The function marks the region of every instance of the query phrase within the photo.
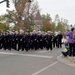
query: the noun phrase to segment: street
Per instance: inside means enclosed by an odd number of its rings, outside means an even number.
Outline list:
[[[64,48],[60,49],[62,48],[56,49],[58,48],[54,48],[51,52],[51,50],[44,50],[46,49],[42,50],[36,50],[38,51],[33,50],[27,51],[29,52],[23,51],[18,51],[10,50],[12,51],[6,50],[7,51],[1,50],[0,51],[0,75],[75,75],[75,67],[72,67],[61,62],[57,60],[57,57],[61,55],[61,50],[65,49]]]

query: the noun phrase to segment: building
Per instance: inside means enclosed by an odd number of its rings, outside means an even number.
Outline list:
[[[43,24],[42,20],[39,9],[38,11],[35,18],[34,19],[34,24],[35,22],[34,29],[34,30],[38,30],[37,31],[39,30],[42,31],[42,28]]]

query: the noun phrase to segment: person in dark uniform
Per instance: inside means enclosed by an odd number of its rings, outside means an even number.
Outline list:
[[[6,33],[4,33],[6,32],[2,33],[2,40],[1,38],[2,46],[2,47],[5,51],[6,49]]]
[[[43,41],[42,38],[43,40],[42,35],[43,37],[42,32],[40,32],[39,40],[40,38],[39,43],[40,41],[40,49],[43,49],[43,46],[42,41]]]
[[[53,36],[53,46],[54,48],[57,47],[57,35],[55,33]]]
[[[11,31],[9,33],[9,50],[14,49],[14,33],[15,32]]]
[[[17,45],[18,47],[18,33],[19,35],[18,31],[15,31],[13,37],[14,40],[13,41],[14,45],[13,43],[13,49],[16,50],[18,49]]]
[[[42,37],[42,43],[44,49],[46,46],[46,36],[45,32],[43,32]]]
[[[18,35],[18,50],[17,50],[18,52],[21,48],[23,52],[22,46],[23,48],[23,40],[22,42],[23,38],[23,35],[24,31],[22,30],[20,30],[20,33]]]
[[[13,30],[11,34],[11,48],[15,50],[15,31]]]
[[[34,49],[33,38],[33,32],[30,32],[30,49],[33,50]]]
[[[30,50],[30,34],[29,29],[25,34],[25,49],[26,51]]]
[[[53,38],[51,34],[51,31],[48,31],[48,33],[46,37],[47,37],[47,46],[46,47],[48,51],[49,49],[52,50],[53,49],[52,44],[52,40]]]
[[[33,49],[37,50],[37,44],[38,40],[37,39],[37,34],[38,34],[34,29],[33,34]]]
[[[62,48],[62,40],[63,36],[61,32],[59,30],[57,37],[57,44],[58,42],[57,46],[58,48]]]
[[[4,42],[4,47],[5,51],[7,49],[9,49],[9,44],[10,46],[9,39],[9,31],[7,31],[4,36],[3,42],[4,40],[3,44]]]
[[[38,49],[43,49],[42,44],[42,36],[41,31],[38,31],[37,38],[36,36],[37,40],[37,44],[36,42],[37,46],[36,44],[37,48]]]
[[[0,33],[0,49],[2,49],[2,33]]]

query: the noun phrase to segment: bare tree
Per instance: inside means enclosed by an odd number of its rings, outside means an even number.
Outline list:
[[[15,26],[19,29],[17,30],[21,29],[26,30],[28,26],[28,25],[32,24],[32,22],[34,18],[34,16],[35,16],[37,11],[39,8],[37,1],[36,3],[35,0],[32,0],[32,2],[28,2],[28,0],[13,0],[14,5],[16,10],[16,12],[15,16],[17,20],[17,25]]]

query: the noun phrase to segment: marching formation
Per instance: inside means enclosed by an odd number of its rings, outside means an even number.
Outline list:
[[[9,50],[13,49],[19,51],[20,50],[24,51],[24,50],[28,51],[29,50],[34,50],[32,49],[36,50],[46,48],[48,51],[50,49],[51,51],[54,47],[61,48],[62,46],[62,41],[61,43],[63,36],[60,32],[57,34],[57,35],[50,31],[46,32],[48,33],[39,31],[36,32],[35,30],[32,32],[27,31],[25,34],[24,31],[21,30],[20,32],[16,31],[13,32],[9,31],[5,32],[0,34],[0,49],[4,48],[2,49],[6,50],[7,48]]]

